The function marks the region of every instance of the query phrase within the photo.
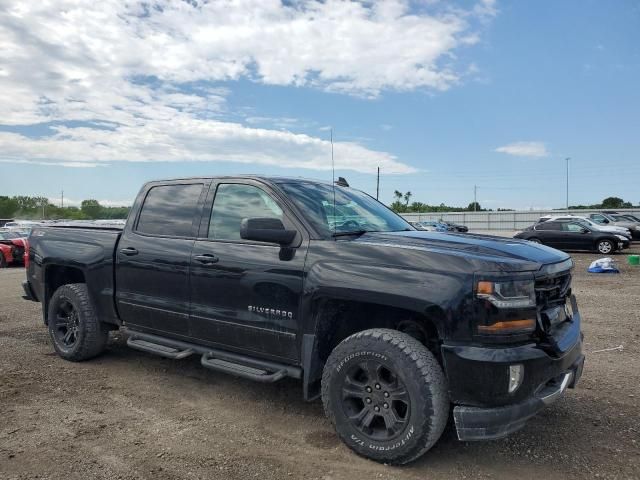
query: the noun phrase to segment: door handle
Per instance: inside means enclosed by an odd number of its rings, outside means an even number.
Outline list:
[[[217,256],[210,254],[200,254],[202,255],[197,255],[193,258],[197,261],[203,264],[211,264],[216,263],[220,260]]]
[[[139,253],[138,250],[132,247],[128,247],[120,249],[120,253],[129,256],[137,255]]]

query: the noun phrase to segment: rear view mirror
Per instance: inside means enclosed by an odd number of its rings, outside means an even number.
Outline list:
[[[296,235],[296,230],[286,230],[281,220],[277,218],[244,218],[241,223],[240,235],[242,239],[273,243],[284,245],[289,245],[294,239]]]
[[[585,234],[590,232],[590,230],[586,228],[582,228],[581,233]]]

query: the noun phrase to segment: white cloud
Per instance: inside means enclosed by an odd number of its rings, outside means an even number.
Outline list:
[[[291,119],[275,124],[281,131],[259,128],[263,123],[247,121],[247,125],[226,121],[228,89],[219,87],[221,82],[243,78],[272,85],[304,86],[368,97],[378,96],[383,90],[446,89],[461,81],[453,63],[455,49],[478,41],[473,22],[493,13],[491,0],[480,1],[478,8],[463,12],[436,3],[412,13],[409,0],[389,0],[371,3],[347,0],[307,1],[284,5],[280,0],[182,1],[61,0],[54,2],[14,2],[0,10],[0,124],[26,126],[51,122],[51,134],[37,137],[7,132],[0,132],[0,159],[90,166],[102,162],[129,161],[228,161],[320,169],[326,168],[329,149],[328,141],[290,131]],[[354,142],[335,143],[336,167],[373,173],[378,165],[389,172],[404,173],[415,171],[388,153],[374,151]]]
[[[494,151],[514,156],[535,157],[545,157],[549,155],[543,142],[535,141],[530,141],[528,142],[516,142],[496,148]]]

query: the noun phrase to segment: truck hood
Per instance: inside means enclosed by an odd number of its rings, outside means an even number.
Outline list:
[[[524,240],[486,235],[462,233],[444,233],[421,231],[401,231],[399,232],[370,232],[357,238],[352,242],[373,245],[380,245],[390,248],[421,250],[427,252],[459,256],[481,260],[484,268],[488,267],[487,262],[493,263],[496,269],[514,271],[537,271],[544,265],[562,262],[570,258],[569,255],[556,249]]]

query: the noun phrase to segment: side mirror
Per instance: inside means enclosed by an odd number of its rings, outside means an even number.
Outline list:
[[[294,239],[297,232],[294,230],[286,230],[281,220],[276,218],[246,218],[241,221],[240,235],[242,239],[272,243],[276,243],[282,245],[289,245]]]
[[[590,233],[590,230],[586,228],[582,228],[581,233],[585,234]]]

